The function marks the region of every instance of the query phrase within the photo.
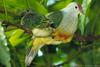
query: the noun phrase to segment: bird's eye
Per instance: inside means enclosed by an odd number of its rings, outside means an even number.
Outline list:
[[[76,9],[79,7],[75,6]]]

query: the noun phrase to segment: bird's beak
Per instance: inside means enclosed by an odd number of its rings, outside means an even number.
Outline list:
[[[79,10],[80,12],[78,13],[83,14],[83,9],[81,5],[79,4],[78,3]]]

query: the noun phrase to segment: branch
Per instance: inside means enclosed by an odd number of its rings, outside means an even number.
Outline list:
[[[10,25],[15,26],[21,29],[22,29],[27,33],[32,36],[32,31],[24,26],[19,24],[14,24],[8,21],[5,20],[1,22],[8,25]]]
[[[85,42],[90,41],[100,40],[100,35],[92,35],[84,36],[77,34],[75,34],[74,37],[76,40],[76,41],[80,41],[84,42],[87,41]],[[4,20],[3,23],[9,25],[15,26],[22,29],[27,33],[30,35],[32,35],[32,33],[31,29],[25,27],[25,26],[18,24],[14,24],[8,21]]]
[[[78,41],[83,41],[81,42],[88,41],[100,40],[100,35],[94,35],[84,36],[76,34],[75,33],[74,38]],[[31,35],[32,35],[32,33],[30,29],[26,28],[22,25],[18,24],[12,24],[12,23],[7,21],[3,21],[4,24],[11,25],[15,26],[22,29],[27,33]],[[16,14],[10,11],[7,11],[8,13],[14,16],[18,16]],[[5,10],[1,8],[0,9],[0,13],[5,13]]]
[[[100,40],[100,35],[95,36],[97,35],[84,36],[82,36],[78,34],[75,34],[74,37],[76,40],[77,41],[82,41],[83,42],[88,41],[86,42],[91,41]],[[63,65],[68,63],[78,56],[82,53],[83,53],[86,48],[90,48],[94,46],[92,45],[86,45],[88,46],[83,46],[78,48],[80,49],[76,55],[64,62],[61,64],[53,66],[55,65],[52,66],[55,67],[63,66]],[[27,28],[22,25],[18,24],[14,24],[10,22],[6,21],[3,21],[4,24],[15,26],[22,29],[27,33],[32,36],[32,31],[31,30]]]
[[[88,41],[100,40],[100,35],[95,35],[83,36],[76,34],[75,33],[74,38],[78,41],[83,41],[81,42]],[[22,29],[29,34],[32,35],[32,33],[30,29],[26,28],[22,25],[18,24],[12,24],[12,23],[7,21],[3,21],[4,24],[11,25],[15,26]],[[18,16],[18,15],[12,12],[7,10],[8,13],[14,16]],[[5,10],[2,8],[0,8],[0,13],[5,13]]]
[[[87,41],[91,41],[100,40],[100,35],[93,35],[83,36],[78,34],[74,34],[76,35],[74,36],[77,41],[83,41],[83,42]]]

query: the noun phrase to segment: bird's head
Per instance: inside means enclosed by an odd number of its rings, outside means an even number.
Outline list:
[[[67,10],[70,11],[75,12],[73,13],[79,14],[83,13],[83,10],[81,5],[75,2],[73,2],[69,4],[63,9],[61,10],[66,12]]]

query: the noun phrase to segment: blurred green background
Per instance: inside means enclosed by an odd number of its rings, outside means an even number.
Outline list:
[[[53,46],[44,46],[38,53],[36,57],[32,63],[29,67],[100,67],[100,0],[0,0],[0,67],[25,67],[25,57],[27,53],[32,45],[32,34],[31,32],[32,28],[33,28],[40,25],[46,25],[41,23],[45,21],[45,15],[51,12],[55,12],[58,11],[63,8],[71,2],[75,1],[82,5],[84,9],[84,15],[80,16],[79,19],[79,23],[77,31],[75,34],[75,36],[71,42],[70,43]],[[55,25],[56,27],[60,20],[56,19],[59,17],[62,17],[58,15],[60,14],[55,14],[52,16],[50,16],[51,20],[54,21]],[[52,17],[57,17],[55,18]],[[77,35],[78,33],[78,37]]]

